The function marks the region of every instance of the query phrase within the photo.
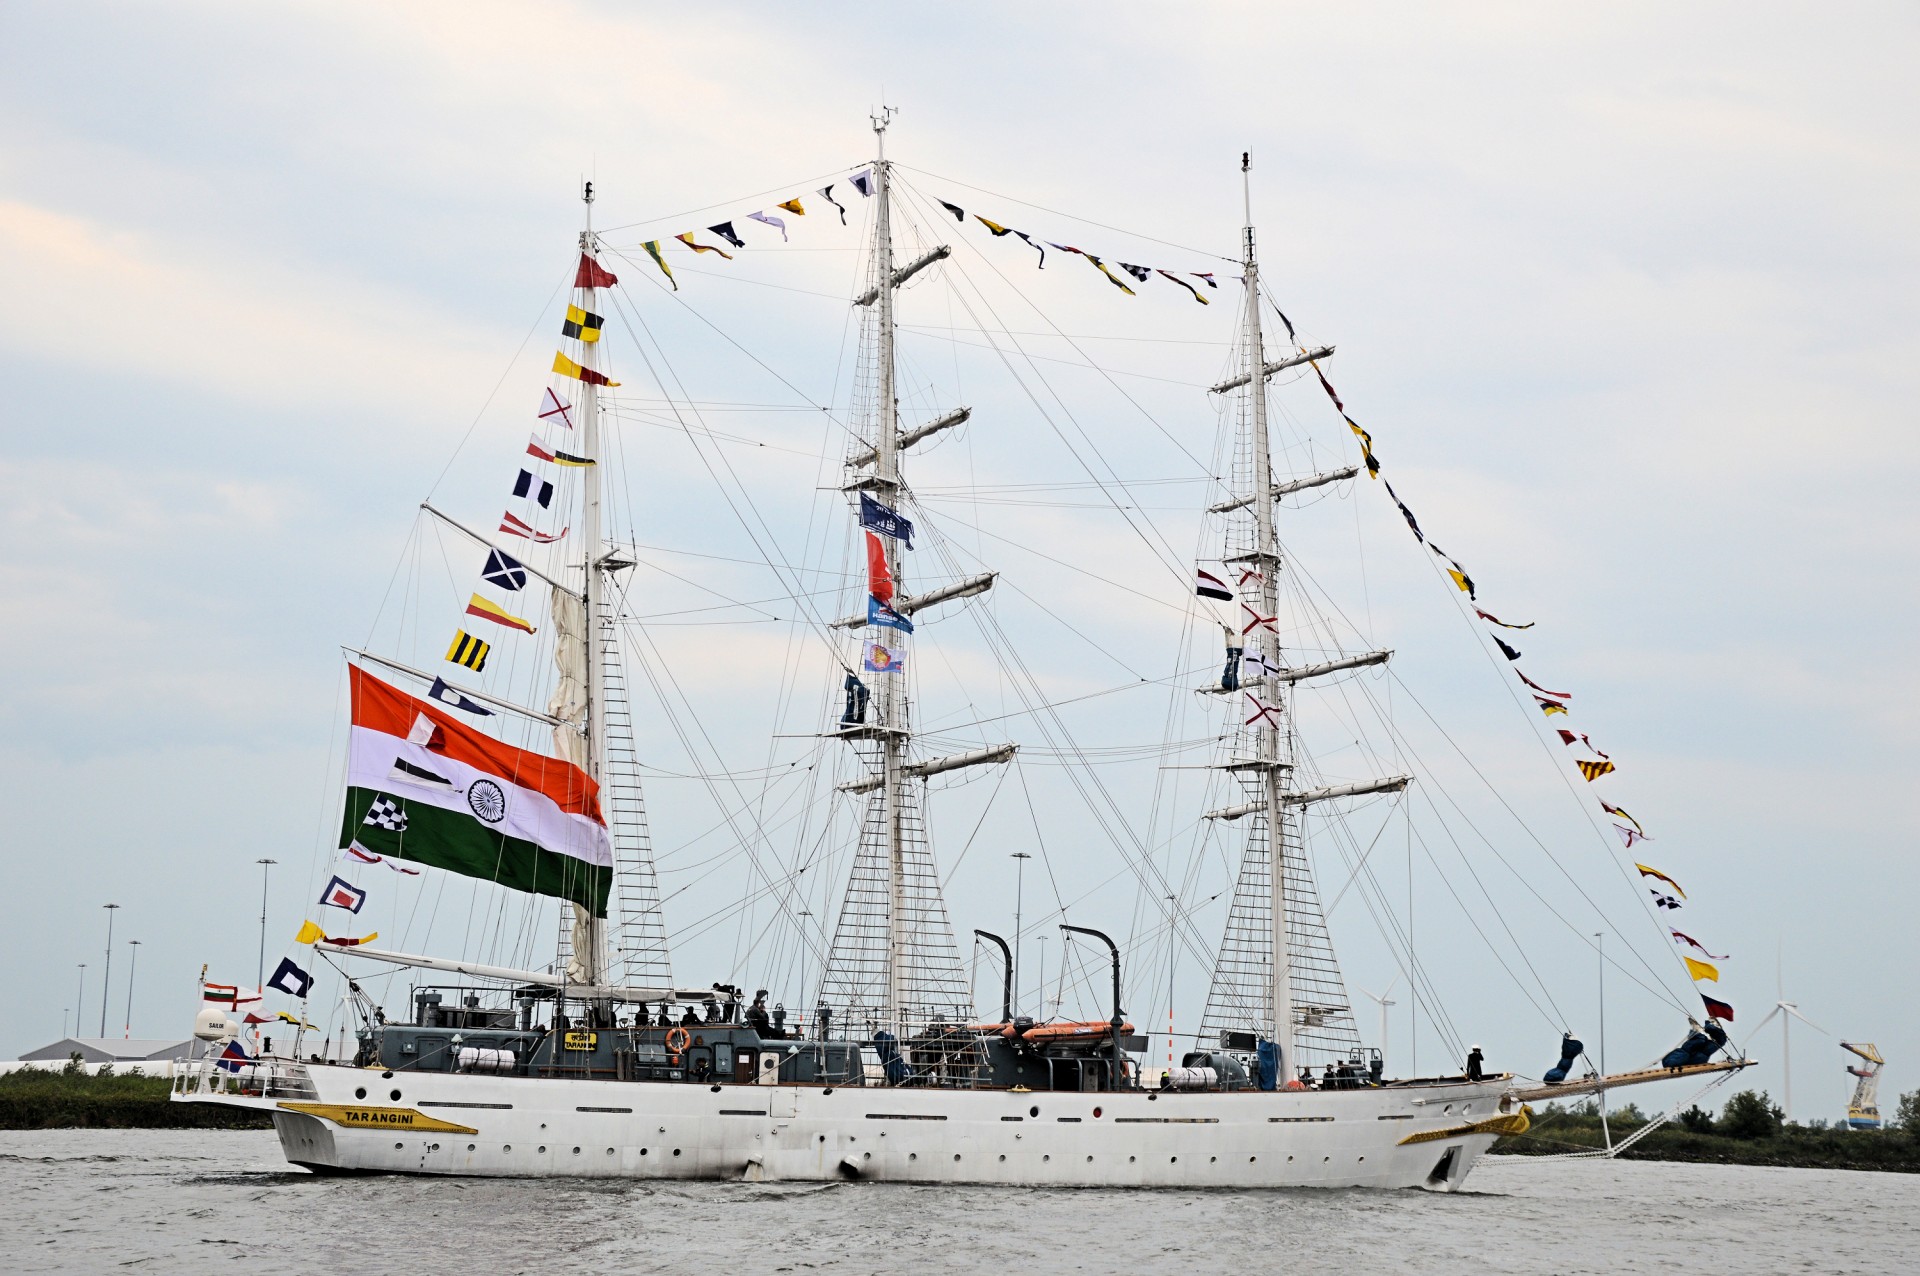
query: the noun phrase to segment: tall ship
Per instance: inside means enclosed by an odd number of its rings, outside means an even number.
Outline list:
[[[257,990],[208,983],[196,1030],[204,1056],[179,1069],[173,1099],[269,1112],[288,1161],[317,1172],[1091,1186],[1458,1188],[1495,1139],[1528,1130],[1529,1103],[1683,1074],[1715,1082],[1745,1064],[1718,1034],[1658,1066],[1608,1077],[1574,1048],[1540,1080],[1482,1068],[1478,1048],[1421,1077],[1391,1075],[1383,1035],[1368,1042],[1333,948],[1309,834],[1312,813],[1406,793],[1418,771],[1326,776],[1305,752],[1296,695],[1319,681],[1378,673],[1388,650],[1329,650],[1280,536],[1290,497],[1379,476],[1371,438],[1347,416],[1324,372],[1333,349],[1301,345],[1263,288],[1250,199],[1234,269],[1153,271],[1026,234],[945,201],[904,203],[881,114],[873,160],[835,185],[622,255],[594,225],[590,185],[557,353],[504,516],[484,521],[422,504],[438,555],[481,563],[477,586],[456,588],[457,627],[347,650],[349,718],[337,836],[319,912]],[[989,249],[1021,240],[1046,264],[1079,256],[1127,294],[1157,274],[1220,312],[1238,307],[1229,373],[1199,401],[1221,411],[1213,489],[1191,517],[1212,543],[1180,584],[1099,582],[1178,603],[1186,647],[1215,653],[1158,681],[1207,725],[1196,763],[1191,739],[1156,755],[1202,778],[1207,795],[1168,820],[1232,860],[1223,921],[1201,934],[1196,881],[1177,879],[1091,768],[1101,745],[1074,741],[1052,697],[990,615],[975,614],[1013,712],[977,712],[969,734],[919,729],[915,696],[944,666],[922,653],[929,630],[1010,583],[944,541],[940,515],[907,478],[912,460],[971,414],[901,390],[901,295],[954,255],[947,238],[979,225]],[[612,332],[650,333],[694,266],[740,251],[744,234],[847,215],[843,200],[865,211],[864,278],[852,301],[859,334],[846,448],[830,487],[846,511],[843,571],[815,574],[754,515],[744,478],[723,464],[716,480],[800,619],[801,674],[824,679],[818,720],[768,736],[801,742],[823,817],[784,824],[739,794],[744,764],[712,758],[709,821],[747,865],[738,880],[758,910],[726,967],[680,979],[642,787],[644,729],[634,704],[638,543],[670,531],[648,522],[641,420],[698,435],[675,378],[636,335],[637,361],[615,366]],[[976,930],[974,970],[961,956],[930,831],[929,779],[1000,773],[1021,762],[1023,722],[1078,786],[1099,836],[1051,854],[1055,872],[1137,879],[1133,917],[1109,920],[1056,906],[1002,934]],[[1315,377],[1361,444],[1359,462],[1303,471],[1272,442],[1271,384],[1285,372]],[[415,888],[450,956],[355,933],[362,899],[389,882]],[[1126,1009],[1155,1002],[1160,964],[1146,952],[1204,952],[1212,971],[1198,1022],[1164,1028]],[[726,657],[664,677],[656,648],[644,676],[664,704],[730,675]],[[609,473],[623,457],[639,482],[627,539],[611,533]],[[780,827],[822,852],[783,861],[757,853]],[[822,865],[838,869],[831,922],[807,907]],[[1050,937],[1059,965],[1054,997],[1028,971]],[[1417,993],[1427,984],[1408,935],[1394,959]],[[1113,498],[1103,462],[1081,486]],[[928,211],[903,249],[901,212]],[[1069,946],[1076,1011],[1063,1012]],[[618,287],[637,268],[656,288]],[[981,969],[995,992],[974,1001]]]

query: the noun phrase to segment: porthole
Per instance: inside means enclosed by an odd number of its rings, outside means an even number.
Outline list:
[[[682,1150],[676,1147],[673,1151],[673,1155],[677,1157],[681,1156]]]
[[[1130,1155],[1128,1158],[1129,1163],[1135,1163],[1137,1159],[1137,1156]]]
[[[394,1071],[388,1070],[387,1071],[383,1071],[382,1076],[383,1079],[391,1080],[395,1075]]]
[[[614,1155],[615,1149],[611,1147],[606,1149],[606,1154],[610,1156]]]
[[[917,1161],[917,1153],[909,1153],[909,1161]]]
[[[818,1141],[822,1143],[826,1142],[826,1136],[822,1134],[818,1136]]]
[[[467,1146],[467,1151],[472,1152],[476,1150],[476,1145],[472,1143]]]
[[[1253,1156],[1249,1156],[1249,1164],[1255,1163],[1257,1161],[1257,1157]]]
[[[640,1149],[640,1154],[643,1158],[649,1154],[649,1150],[644,1147]]]
[[[1366,1159],[1364,1155],[1358,1158],[1359,1163],[1364,1163],[1365,1159]]]
[[[1000,1154],[998,1158],[1000,1162],[1005,1162],[1007,1158],[1005,1154]]]
[[[955,1153],[953,1157],[954,1162],[958,1162],[962,1159],[960,1154]]]
[[[1158,1095],[1157,1093],[1149,1092],[1147,1096],[1148,1101],[1157,1101]]]
[[[1210,1156],[1209,1161],[1211,1163],[1217,1162],[1217,1156]]]
[[[580,1155],[582,1150],[580,1146],[576,1146],[571,1150],[574,1155]]]
[[[1170,1163],[1177,1163],[1178,1157],[1173,1155],[1170,1159]]]
[[[1098,1118],[1102,1116],[1103,1110],[1101,1107],[1096,1106],[1092,1110],[1093,1117]]]
[[[1085,1160],[1089,1163],[1092,1163],[1094,1159],[1092,1155],[1088,1155]]]
[[[401,1092],[397,1089],[390,1091],[390,1097],[392,1101],[399,1102],[402,1096]]]
[[[1323,1156],[1323,1163],[1330,1162],[1330,1157],[1326,1156]]]
[[[503,1145],[503,1153],[510,1153],[512,1150],[511,1145]]]
[[[1029,1116],[1038,1118],[1037,1117],[1041,1114],[1038,1105],[1030,1107]]]
[[[364,1100],[367,1096],[367,1091],[363,1086],[355,1089],[355,1099]]]
[[[722,1088],[719,1084],[715,1084],[709,1087],[712,1093],[720,1093]]]
[[[404,1148],[404,1144],[396,1141],[395,1148],[397,1150],[401,1150]]]
[[[863,1160],[871,1160],[872,1153],[863,1153]]]
[[[547,1150],[546,1145],[540,1145],[537,1149],[537,1153],[544,1154]]]
[[[1043,1163],[1050,1162],[1050,1154],[1044,1154],[1043,1157]]]

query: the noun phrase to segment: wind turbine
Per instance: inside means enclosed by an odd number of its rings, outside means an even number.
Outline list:
[[[1797,1004],[1784,999],[1782,967],[1777,951],[1776,974],[1777,999],[1773,1009],[1753,1029],[1756,1036],[1775,1016],[1781,1016],[1783,1041],[1782,1052],[1783,1076],[1783,1094],[1782,1107],[1785,1120],[1791,1122],[1790,1022],[1794,1017],[1825,1035],[1831,1035],[1800,1013]]]
[[[1383,1061],[1387,1058],[1388,1024],[1388,1008],[1400,1003],[1390,999],[1390,995],[1401,979],[1397,975],[1395,980],[1389,984],[1383,993],[1375,994],[1363,988],[1355,987],[1366,996],[1378,1003],[1380,1013],[1379,1048]]]

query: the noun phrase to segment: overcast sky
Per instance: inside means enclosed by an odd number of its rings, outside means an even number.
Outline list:
[[[910,416],[968,401],[976,420],[915,472],[924,518],[1012,585],[992,600],[1048,692],[1062,698],[1211,660],[1211,633],[1182,634],[1190,601],[1111,508],[1065,509],[1057,486],[1088,479],[1058,410],[959,329],[1035,330],[1045,319],[1086,341],[1026,343],[1027,352],[1113,370],[1043,369],[1119,476],[1189,480],[1130,492],[1176,554],[1195,553],[1219,421],[1203,390],[1227,360],[1231,305],[1200,308],[1166,284],[1125,299],[1085,268],[938,222],[937,198],[1115,258],[1201,271],[1236,251],[1239,152],[1250,150],[1268,286],[1307,338],[1340,347],[1329,371],[1427,531],[1470,567],[1492,609],[1539,625],[1517,637],[1532,677],[1576,693],[1577,721],[1622,767],[1599,787],[1656,835],[1642,853],[1689,890],[1679,924],[1717,951],[1742,1036],[1784,989],[1822,1029],[1882,1045],[1891,1091],[1916,1088],[1913,967],[1916,588],[1915,17],[1906,6],[1419,6],[973,6],[924,19],[887,6],[510,5],[11,4],[0,13],[0,372],[7,381],[4,687],[9,883],[0,914],[11,962],[0,1056],[53,1040],[86,961],[86,1032],[98,1031],[105,902],[119,902],[110,1030],[125,1020],[127,938],[142,940],[133,1035],[183,1036],[198,972],[252,982],[264,855],[281,860],[269,892],[269,966],[330,872],[344,643],[444,641],[447,585],[400,603],[444,543],[414,521],[422,498],[484,523],[525,436],[579,219],[578,179],[597,180],[596,217],[620,252],[843,179],[871,154],[870,107],[898,106],[889,152],[909,169],[908,237],[952,239],[954,262],[903,302]],[[1583,899],[1684,998],[1659,932],[1537,731],[1377,486],[1345,484],[1281,531],[1361,642],[1395,648],[1398,688],[1430,707],[1527,817],[1487,833],[1540,892]],[[853,374],[846,316],[860,242],[813,201],[787,252],[763,229],[735,264],[677,251],[678,299],[624,261],[625,292],[696,400],[845,408]],[[1551,1064],[1558,1021],[1595,1041],[1593,957],[1584,916],[1547,921],[1490,850],[1469,848],[1449,881],[1478,908],[1456,911],[1438,863],[1415,871],[1416,934],[1459,1033],[1532,1074]],[[740,773],[794,760],[769,734],[813,731],[831,670],[804,632],[737,624],[650,630],[677,681],[705,706],[716,758]],[[746,558],[753,548],[694,448],[643,422],[626,435],[618,524],[660,551],[634,579],[672,610],[688,549]],[[720,448],[796,561],[838,564],[842,524],[823,522],[845,437],[822,412],[704,418],[766,447]],[[960,931],[1011,927],[1010,851],[1035,822],[998,812],[993,776],[933,801]],[[1027,891],[1049,909],[1121,867],[1033,752],[1051,885]],[[1678,1010],[1618,975],[1608,983],[1609,1064],[1641,1063],[1681,1034]],[[1288,473],[1352,458],[1351,442],[1315,388],[1277,387]],[[680,978],[773,980],[735,924],[677,944]],[[1175,719],[1164,686],[1071,724],[1098,744],[1153,745]],[[1846,1080],[1833,1038],[1796,1034],[1796,1116],[1837,1116]],[[709,789],[664,779],[648,791],[656,838],[678,848],[717,822]],[[1393,965],[1357,892],[1332,921],[1352,981],[1379,991]],[[1478,940],[1506,919],[1556,1004],[1540,1014]],[[1081,924],[1151,928],[1129,876],[1072,910]],[[1009,696],[964,622],[937,649],[957,679]],[[643,757],[683,775],[694,763],[637,683]],[[688,888],[667,921],[690,929],[748,876],[739,864]],[[1018,481],[1055,484],[1054,507],[937,499]],[[776,597],[774,577],[720,564],[700,582],[747,601]],[[1330,707],[1315,753],[1329,773],[1360,775]],[[994,534],[1161,597],[1105,590]],[[1180,968],[1176,1012],[1197,1021],[1204,972]],[[969,718],[921,665],[929,715]],[[1779,1097],[1778,1035],[1766,1037],[1755,1078]],[[1403,817],[1385,805],[1353,813],[1361,841]],[[1167,776],[1150,762],[1110,783],[1142,795]],[[1139,983],[1166,979],[1166,949],[1143,942]],[[1127,809],[1158,845],[1175,815]],[[389,912],[405,886],[369,878]]]

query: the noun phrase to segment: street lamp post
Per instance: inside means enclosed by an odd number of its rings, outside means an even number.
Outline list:
[[[1029,853],[1015,852],[1011,856],[1016,862],[1016,915],[1015,934],[1013,938],[1012,969],[1014,973],[1016,992],[1018,988],[1017,980],[1018,976],[1022,928],[1023,888],[1024,862],[1033,857]]]
[[[114,913],[120,906],[114,903],[108,903],[103,906],[109,913],[105,968],[103,975],[103,989],[99,1036],[104,1040],[107,1012],[107,1003],[110,992],[112,937]]]
[[[73,1023],[73,1032],[77,1035],[84,1021],[84,972],[87,967],[87,963],[78,963],[78,978],[76,1002]]]
[[[270,858],[262,858],[256,861],[263,869],[262,908],[260,918],[260,942],[256,986],[256,991],[264,993],[264,954],[266,938],[268,883],[270,868],[278,862]]]
[[[127,941],[131,950],[127,1002],[126,1021],[123,1031],[123,1039],[130,1039],[131,1011],[134,993],[134,982],[137,971],[137,954],[141,941],[135,939]]]

